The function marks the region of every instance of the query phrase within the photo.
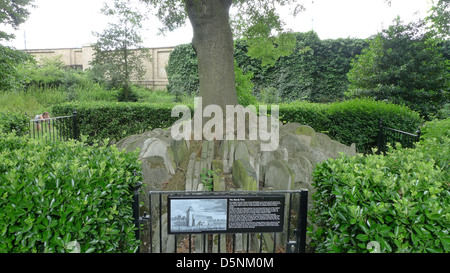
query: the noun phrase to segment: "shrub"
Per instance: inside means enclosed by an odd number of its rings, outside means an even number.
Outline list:
[[[378,243],[382,252],[450,252],[450,237],[448,230],[450,215],[448,208],[450,204],[449,177],[448,169],[450,140],[447,130],[447,135],[440,134],[439,141],[434,137],[429,138],[418,144],[416,149],[403,149],[391,150],[386,156],[380,155],[359,156],[355,157],[343,156],[337,159],[330,159],[316,166],[313,174],[315,191],[314,197],[314,208],[312,212],[312,220],[317,227],[314,231],[310,227],[309,232],[317,252],[369,252],[369,242]],[[440,150],[441,154],[430,152]],[[442,166],[443,161],[446,165]]]
[[[317,131],[326,133],[332,138],[347,145],[355,143],[359,152],[364,153],[370,153],[372,148],[376,147],[379,128],[379,120],[382,119],[385,126],[409,132],[415,132],[422,121],[418,114],[410,110],[406,107],[397,105],[369,100],[358,99],[349,101],[330,103],[332,104],[320,104],[304,102],[297,102],[280,105],[280,118],[284,123],[295,122],[302,124],[309,125]]]
[[[29,122],[30,120],[26,115],[14,113],[9,111],[4,111],[6,112],[0,112],[0,133],[9,133],[14,131],[16,135],[21,136],[29,133]]]
[[[139,243],[135,238],[132,208],[133,193],[131,188],[141,179],[141,175],[135,175],[140,169],[136,153],[121,153],[114,147],[87,146],[78,142],[59,142],[47,144],[23,137],[2,134],[0,139],[0,218],[0,253],[17,253],[70,252],[69,243],[76,241],[81,246],[81,252],[135,252]]]
[[[91,143],[95,140],[100,140],[108,138],[113,142],[120,140],[130,135],[141,133],[145,130],[160,128],[167,128],[180,118],[170,116],[172,109],[175,104],[156,104],[144,103],[122,102],[72,102],[63,104],[52,106],[52,112],[54,116],[59,116],[70,115],[76,109],[78,116],[78,121],[81,135],[88,136],[88,142]]]

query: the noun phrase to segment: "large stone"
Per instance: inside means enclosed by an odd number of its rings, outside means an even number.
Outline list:
[[[177,164],[179,164],[185,159],[188,154],[188,146],[186,141],[185,140],[181,140],[177,141],[172,139],[170,142],[170,146],[173,152],[174,159]]]
[[[294,181],[295,175],[287,163],[287,162],[280,160],[274,160],[269,162],[266,168],[264,184],[264,188],[271,188],[275,190],[290,190],[292,182]]]
[[[289,156],[294,155],[298,153],[308,152],[309,150],[308,144],[303,141],[302,140],[299,136],[291,133],[289,133],[281,138],[280,142],[280,146],[281,148],[285,148],[288,152]],[[283,158],[284,160],[284,155]]]
[[[159,156],[152,156],[146,158],[142,160],[142,169],[143,183],[149,186],[149,189],[154,190],[160,190],[164,182],[168,181],[172,176],[167,170],[164,163],[164,159]]]
[[[155,138],[150,138],[145,141],[139,157],[143,159],[154,156],[159,156],[163,158],[165,166],[167,170],[171,175],[175,174],[176,164],[174,160],[173,152],[169,145],[165,142],[159,139]]]
[[[232,173],[232,180],[235,187],[247,191],[258,191],[258,183],[256,174],[253,168],[249,162],[245,160],[235,160],[233,164]]]

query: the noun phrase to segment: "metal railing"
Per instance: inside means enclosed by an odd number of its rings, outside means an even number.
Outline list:
[[[135,236],[141,241],[140,252],[157,253],[256,253],[305,253],[306,247],[307,206],[308,190],[272,191],[226,191],[221,192],[207,191],[203,192],[195,191],[150,191],[144,195],[145,203],[143,207],[139,207],[140,195],[137,187],[135,191],[133,208],[135,223],[137,228]],[[171,232],[170,221],[170,200],[174,198],[214,199],[219,198],[244,198],[248,197],[267,198],[275,196],[282,196],[283,202],[281,229],[275,232],[254,232],[244,229],[241,233],[239,229],[225,230],[221,232],[208,231],[175,233]],[[142,213],[144,207],[146,211]]]
[[[73,114],[69,116],[53,117],[42,119],[34,119],[30,120],[29,133],[30,138],[38,139],[37,138],[52,142],[57,141],[66,141],[70,139],[74,139],[78,140],[80,136],[80,131],[78,122],[77,117],[77,113],[75,109]]]
[[[377,154],[386,153],[387,149],[387,144],[390,143],[394,148],[396,143],[399,143],[403,146],[401,147],[410,148],[414,147],[414,144],[419,141],[421,133],[420,126],[415,134],[407,132],[384,126],[381,118],[379,124],[378,145],[378,149]]]

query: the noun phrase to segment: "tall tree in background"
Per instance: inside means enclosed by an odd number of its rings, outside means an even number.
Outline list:
[[[33,7],[33,0],[0,0],[0,25],[10,25],[13,29],[17,30],[20,24],[24,23],[27,19],[29,15],[28,7]],[[14,34],[9,34],[1,30],[0,31],[0,40],[9,40],[14,38]]]
[[[432,7],[430,10],[429,15],[427,19],[432,22],[432,29],[436,32],[437,36],[444,39],[448,39],[450,36],[450,0],[432,0]]]
[[[147,49],[141,48],[142,40],[140,33],[142,29],[142,21],[146,18],[145,14],[139,7],[132,4],[130,0],[114,0],[111,6],[107,4],[101,10],[103,14],[111,17],[115,21],[108,24],[108,28],[101,33],[93,33],[97,36],[98,40],[94,47],[95,52],[94,59],[92,63],[95,71],[103,76],[105,80],[109,82],[111,87],[120,88],[121,92],[119,96],[119,101],[127,101],[134,100],[131,89],[131,79],[141,79],[145,73],[143,62],[151,57]]]
[[[16,50],[6,46],[0,45],[0,91],[10,91],[18,89],[23,84],[23,76],[18,72],[17,67],[20,64],[32,60],[31,56],[21,51]],[[28,8],[33,6],[32,4],[33,0],[0,0],[0,25],[10,26],[14,29],[16,29],[28,18],[29,14]],[[0,41],[5,40],[7,41],[14,38],[14,34],[10,34],[0,29]]]
[[[348,74],[350,83],[349,96],[354,97],[371,97],[377,100],[384,100],[399,104],[404,104],[419,112],[426,118],[436,113],[443,105],[449,101],[449,86],[450,82],[449,63],[442,54],[442,47],[436,46],[434,32],[427,31],[425,21],[420,21],[404,24],[398,17],[389,28],[384,30],[371,40],[368,48],[363,50],[362,54],[353,61],[352,68]]]
[[[226,105],[238,105],[235,83],[233,28],[237,35],[252,40],[249,52],[269,64],[274,62],[277,57],[291,53],[295,45],[295,36],[286,34],[283,22],[277,11],[277,6],[285,6],[298,2],[293,0],[202,0],[179,0],[175,1],[163,0],[140,0],[152,4],[157,10],[157,16],[165,24],[163,31],[170,31],[184,25],[188,18],[192,26],[194,34],[192,44],[198,59],[199,85],[199,93],[203,100],[203,107],[212,104],[220,105],[224,110]],[[233,5],[238,11],[238,15],[230,20],[230,10]],[[294,15],[301,10],[301,5],[295,5],[293,11]]]

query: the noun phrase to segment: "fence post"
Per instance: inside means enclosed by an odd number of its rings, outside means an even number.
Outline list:
[[[421,133],[422,133],[419,125],[417,132],[416,130],[416,133],[417,137],[416,138],[417,142],[420,141]]]
[[[299,220],[298,231],[298,241],[297,245],[298,249],[297,253],[305,253],[306,251],[306,242],[307,226],[308,196],[308,190],[301,190],[300,195]]]
[[[378,147],[377,154],[381,154],[382,151],[384,151],[383,131],[383,121],[381,118],[379,121],[379,125],[378,140],[377,145]]]
[[[72,123],[73,135],[73,139],[78,140],[79,140],[80,134],[78,122],[77,112],[76,109],[74,109],[73,114]]]
[[[135,231],[135,238],[138,240],[140,240],[140,214],[139,207],[140,209],[139,202],[139,192],[142,185],[142,182],[138,182],[133,189],[133,201],[132,206],[133,212],[133,216],[136,230]],[[140,252],[140,248],[139,246],[137,251],[138,253]]]

